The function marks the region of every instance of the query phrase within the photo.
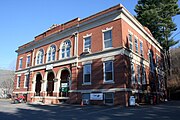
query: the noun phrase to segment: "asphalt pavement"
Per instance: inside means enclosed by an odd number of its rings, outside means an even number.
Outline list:
[[[111,106],[94,106],[90,105],[86,106],[74,105],[61,104],[57,105],[45,105],[36,103],[36,104],[21,103],[19,104],[13,104],[8,100],[0,100],[0,120],[132,120],[179,120],[180,118],[180,101],[167,101],[167,102],[156,105],[141,105],[137,107],[133,107]]]

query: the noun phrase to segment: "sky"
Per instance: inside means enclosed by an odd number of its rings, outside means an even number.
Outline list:
[[[135,15],[134,9],[136,4],[137,4],[137,0],[2,0],[0,3],[0,69],[6,69],[15,70],[16,61],[17,57],[17,53],[15,51],[20,46],[35,39],[34,37],[44,32],[51,26],[54,24],[61,24],[78,17],[82,19],[89,16],[101,11],[107,9],[120,3],[133,15]],[[177,26],[178,30],[173,35],[180,32],[180,16],[176,16],[178,17],[173,18]],[[176,39],[180,39],[180,33],[175,38]],[[180,1],[178,1],[179,6],[180,8]],[[175,46],[180,46],[180,42],[179,44]]]

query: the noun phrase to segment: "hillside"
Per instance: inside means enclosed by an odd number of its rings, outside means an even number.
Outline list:
[[[175,48],[170,50],[171,58],[171,75],[167,82],[168,88],[170,91],[171,96],[170,94],[171,99],[179,99],[180,101],[180,48]]]

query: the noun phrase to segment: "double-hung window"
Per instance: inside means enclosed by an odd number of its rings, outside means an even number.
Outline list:
[[[140,67],[141,66],[137,65],[137,78],[138,84],[141,84],[141,78]]]
[[[17,86],[15,87],[20,88],[20,86],[21,76],[18,76],[17,79]]]
[[[144,65],[142,68],[142,83],[143,85],[146,84],[146,71]]]
[[[112,30],[108,30],[108,31],[103,32],[104,38],[104,48],[106,49],[107,48],[111,48],[112,46]]]
[[[128,35],[129,47],[130,50],[133,50],[132,37],[133,36],[129,33]]]
[[[135,38],[135,52],[138,53],[138,41],[136,37]]]
[[[23,58],[20,58],[19,61],[19,69],[22,69],[22,66]]]
[[[135,84],[135,72],[134,65],[135,64],[131,63],[131,83],[134,84]]]
[[[86,52],[86,51],[91,49],[91,37],[87,37],[85,38],[84,39],[84,52]]]
[[[26,65],[26,67],[29,67],[30,65],[30,56],[27,56]]]
[[[150,71],[153,72],[154,72],[154,65],[152,52],[153,51],[149,50],[149,57],[150,67]]]
[[[102,64],[104,64],[104,82],[113,82],[114,80],[113,66],[113,61],[106,61]]]
[[[143,44],[144,43],[140,42],[140,54],[143,58]]]
[[[26,76],[25,74],[24,86],[24,88],[27,88],[29,84],[29,74],[27,74]]]
[[[91,64],[87,64],[83,66],[83,83],[86,84],[90,84],[91,82]]]

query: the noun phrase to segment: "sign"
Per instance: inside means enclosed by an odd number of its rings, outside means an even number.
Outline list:
[[[90,100],[103,100],[103,93],[91,93],[90,96]]]
[[[68,92],[68,83],[61,83],[61,92]]]
[[[46,65],[46,70],[52,70],[53,68],[53,64],[49,64],[51,65]]]
[[[62,88],[67,87],[68,87],[68,83],[61,83],[61,87],[64,87]]]
[[[68,88],[67,87],[63,87],[62,89],[61,87],[61,92],[68,92]]]

